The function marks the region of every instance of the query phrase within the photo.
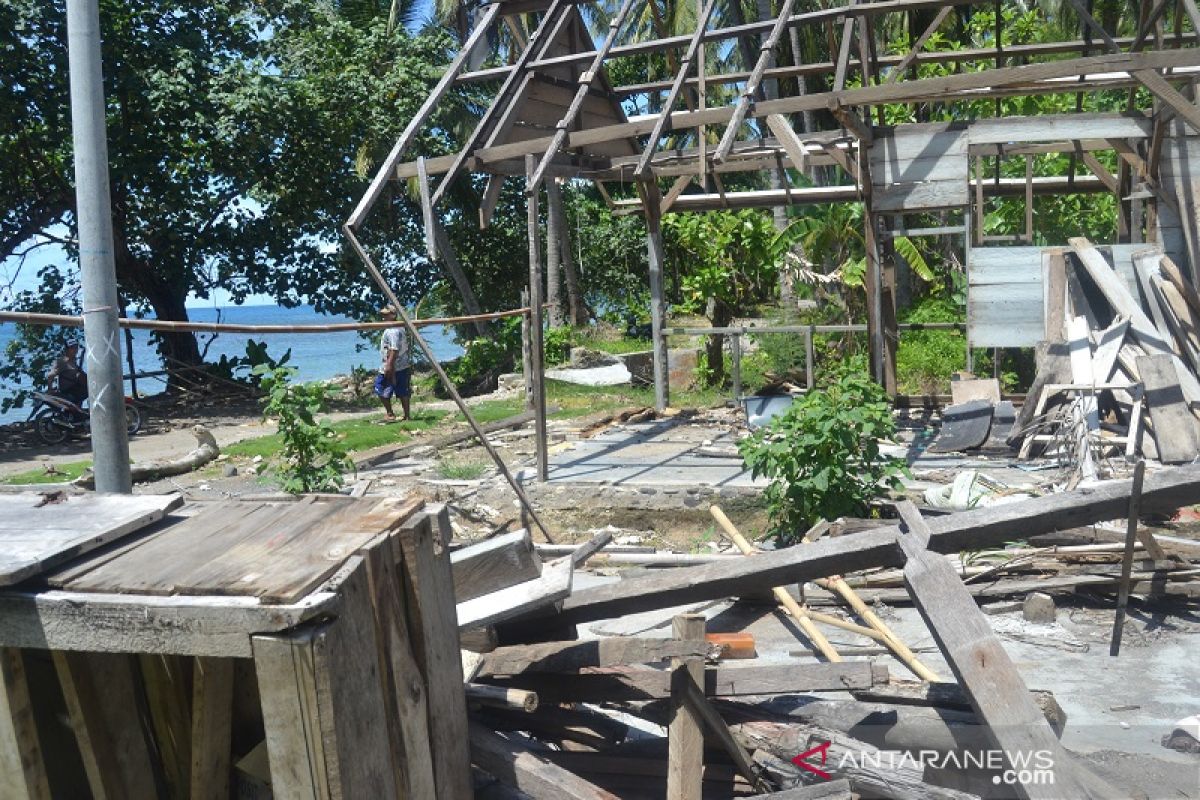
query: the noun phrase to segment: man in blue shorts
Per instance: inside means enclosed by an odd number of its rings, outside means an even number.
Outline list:
[[[398,397],[403,411],[403,420],[410,419],[411,380],[408,342],[404,326],[386,328],[381,339],[380,351],[381,361],[374,385],[374,391],[381,400],[386,412],[385,421],[395,421],[396,417],[392,405],[392,397]],[[397,310],[389,305],[381,310],[380,317],[386,321],[395,321],[397,317]]]

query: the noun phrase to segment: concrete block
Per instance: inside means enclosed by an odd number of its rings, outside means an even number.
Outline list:
[[[1026,598],[1022,607],[1023,616],[1027,621],[1041,623],[1052,623],[1056,621],[1056,608],[1054,600],[1050,595],[1039,592],[1032,592]]]

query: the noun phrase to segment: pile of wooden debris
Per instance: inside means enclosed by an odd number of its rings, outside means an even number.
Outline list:
[[[1115,797],[1126,794],[1099,777],[1059,743],[1066,716],[1050,693],[1029,691],[972,595],[1024,594],[1031,589],[1070,592],[1081,586],[1119,588],[1123,599],[1133,586],[1195,590],[1196,566],[1136,526],[1138,516],[1169,513],[1198,497],[1200,467],[1178,467],[1131,480],[1099,482],[1089,488],[925,519],[910,502],[898,503],[899,524],[823,536],[787,549],[755,552],[717,508],[713,513],[740,552],[696,565],[643,570],[631,577],[572,591],[573,576],[586,559],[603,557],[609,532],[544,565],[527,533],[520,531],[461,548],[452,554],[478,797],[553,798],[849,797],[962,798],[985,796]],[[759,658],[749,637],[706,635],[704,616],[689,612],[705,602],[760,595],[769,589],[821,660]],[[937,675],[874,614],[869,602],[879,593],[915,604],[953,675]],[[942,556],[1001,547],[1018,531],[1026,539],[1131,516],[1124,544],[1000,549],[990,564]],[[582,634],[577,626],[657,610],[674,616],[670,638]],[[890,654],[919,680],[893,678],[887,666],[834,650],[820,628],[861,634],[877,653]],[[1053,771],[1053,791],[1048,795],[1032,772],[1001,785],[1016,759],[1039,753]],[[846,616],[814,610],[816,604],[846,603]]]
[[[1020,412],[1011,442],[1020,445],[1020,456],[1054,455],[1078,467],[1082,479],[1092,479],[1102,472],[1105,459],[1118,455],[1130,460],[1143,456],[1167,464],[1187,463],[1200,456],[1200,431],[1195,413],[1200,404],[1200,296],[1170,258],[1151,245],[1129,258],[1112,260],[1085,239],[1071,239],[1071,251],[1052,252],[1046,257],[1046,342],[1039,348],[1037,377]]]

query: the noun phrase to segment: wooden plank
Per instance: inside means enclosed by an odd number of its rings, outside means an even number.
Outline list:
[[[1160,460],[1166,464],[1191,462],[1200,452],[1200,436],[1197,431],[1197,421],[1184,401],[1176,368],[1168,357],[1160,355],[1136,357],[1137,367],[1145,388],[1145,397],[1153,427]]]
[[[786,152],[792,164],[797,171],[804,173],[809,169],[809,151],[786,118],[777,114],[768,116],[766,121],[770,129]]]
[[[851,782],[844,778],[835,780],[827,781],[812,785],[802,786],[764,794],[755,795],[745,800],[849,800],[855,796],[851,790]]]
[[[395,528],[424,502],[416,498],[386,498],[311,497],[295,503],[217,503],[135,548],[66,583],[73,591],[121,592],[153,594],[240,595],[259,597],[266,603],[290,603],[307,594],[336,571],[348,555],[381,533]]]
[[[563,672],[593,667],[607,667],[657,662],[676,657],[711,657],[719,654],[720,646],[703,641],[682,641],[674,639],[623,637],[608,637],[584,641],[550,642],[501,647],[482,655],[477,676],[516,675],[527,672]]]
[[[706,669],[703,678],[705,695],[711,697],[731,697],[762,694],[774,694],[845,690],[869,687],[879,680],[886,680],[886,668],[877,673],[869,662],[837,662],[814,664],[762,666],[719,667]],[[609,670],[601,672],[582,672],[578,674],[536,673],[490,680],[498,685],[537,690],[543,702],[594,702],[664,698],[670,697],[670,672],[663,670]]]
[[[182,504],[180,495],[63,495],[59,501],[48,502],[39,493],[0,494],[0,586],[13,585],[151,524]]]
[[[333,797],[326,765],[335,755],[327,752],[317,692],[317,667],[314,645],[326,626],[304,627],[284,635],[253,636],[254,661],[262,708],[271,773],[271,785],[274,796],[285,798],[311,798],[323,800]]]
[[[1044,333],[1047,340],[1053,342],[1065,341],[1066,278],[1066,261],[1064,253],[1060,250],[1046,250],[1043,256],[1044,318]]]
[[[424,678],[427,693],[429,744],[438,796],[450,798],[469,797],[471,790],[466,703],[462,688],[463,676],[455,614],[453,582],[449,558],[442,536],[449,533],[448,511],[443,507],[437,509],[429,508],[406,523],[397,539],[403,551],[403,570],[407,621],[414,656]]]
[[[216,658],[198,658],[195,662],[192,674],[193,678],[190,783],[190,797],[227,800],[231,783],[231,748],[234,663],[232,659]]]
[[[132,656],[121,654],[78,653],[53,651],[53,657],[70,719],[93,796],[99,800],[123,800],[127,798],[158,797],[154,762],[139,714]]]
[[[110,653],[133,652],[200,656],[251,657],[251,634],[284,630],[329,613],[336,604],[336,597],[330,592],[316,592],[295,605],[263,606],[254,598],[212,597],[163,597],[55,591],[11,591],[0,593],[0,644],[24,648],[75,650]]]
[[[397,783],[403,797],[437,797],[432,755],[429,749],[429,714],[426,685],[411,647],[411,640],[404,608],[403,591],[396,563],[396,543],[385,537],[363,553],[371,603],[373,608],[380,674],[384,684],[383,700]]]
[[[38,737],[26,671],[20,650],[13,648],[1,648],[0,653],[0,797],[16,800],[49,800],[51,796],[45,763]]]
[[[398,797],[400,792],[386,718],[385,683],[379,664],[380,643],[377,639],[369,580],[364,560],[355,556],[353,569],[339,588],[340,604],[337,618],[313,641],[316,693],[332,797],[350,799],[363,797]]]
[[[1174,354],[1169,345],[1159,336],[1152,323],[1101,254],[1085,239],[1079,237],[1070,239],[1071,246],[1088,273],[1096,283],[1117,314],[1129,318],[1134,336],[1142,347],[1152,352],[1170,355],[1179,371],[1179,380],[1184,396],[1189,404],[1200,403],[1200,382]]]
[[[1185,97],[1168,82],[1163,76],[1151,69],[1131,71],[1133,78],[1143,85],[1154,95],[1172,109],[1196,131],[1200,131],[1200,109]]]
[[[767,784],[759,778],[751,762],[751,756],[735,738],[722,717],[710,703],[692,675],[688,673],[680,676],[678,680],[681,685],[684,703],[694,716],[702,721],[705,730],[718,741],[736,767],[739,774],[757,789],[767,788]],[[699,772],[703,773],[703,761],[701,757]],[[703,751],[703,737],[700,744]]]
[[[973,710],[987,724],[990,737],[1009,759],[1041,753],[1053,754],[1055,785],[1049,787],[1031,779],[1013,786],[1025,798],[1057,798],[1066,796],[1078,798],[1116,797],[1115,791],[1073,759],[1059,743],[1003,647],[948,560],[926,548],[931,532],[919,512],[909,501],[898,504],[905,524],[897,538],[906,555],[904,575],[909,594],[959,682],[970,698]]]
[[[458,605],[456,609],[459,630],[491,624],[526,614],[530,611],[556,602],[571,594],[573,567],[570,556],[545,564],[539,577],[467,601]]]
[[[188,794],[190,784],[192,713],[192,693],[188,691],[194,660],[177,656],[157,654],[139,654],[135,657],[144,703],[144,718],[153,737],[158,762],[168,795],[181,797]]]
[[[479,723],[473,721],[469,727],[471,761],[505,785],[518,790],[533,800],[617,800],[617,796],[600,788],[514,741],[498,735]]]
[[[1093,480],[1098,476],[1090,440],[1091,432],[1099,430],[1098,402],[1094,389],[1078,391],[1078,412],[1083,424],[1076,429],[1076,441],[1075,456],[1078,461],[1083,480]],[[1068,324],[1068,343],[1073,383],[1085,386],[1093,386],[1094,370],[1091,355],[1088,322],[1083,316],[1075,316]]]
[[[1118,318],[1110,327],[1099,333],[1092,359],[1093,375],[1093,382],[1097,384],[1108,383],[1114,372],[1119,352],[1124,345],[1129,326],[1128,320]]]
[[[1158,296],[1155,294],[1151,279],[1152,266],[1147,259],[1135,257],[1133,261],[1135,274],[1145,305],[1150,311],[1156,329],[1163,341],[1173,346],[1174,352],[1179,352],[1174,341],[1164,315]]]
[[[812,543],[802,548],[789,548],[763,553],[751,559],[738,559],[674,570],[667,574],[634,577],[572,593],[555,622],[570,624],[738,595],[767,586],[788,584],[874,567],[903,565],[903,557],[894,538],[898,528],[890,526]],[[1028,536],[1120,517],[1127,505],[1130,482],[1121,480],[1071,492],[948,515],[928,522],[934,533],[931,548],[939,553],[986,548],[1010,540],[1015,527]],[[1142,503],[1146,513],[1168,511],[1193,502],[1200,487],[1200,466],[1186,466],[1147,477]]]
[[[450,559],[454,583],[455,599],[459,603],[526,581],[538,578],[541,572],[541,560],[534,548],[528,528],[504,534],[458,549],[451,554]]]
[[[702,792],[702,778],[704,762],[704,737],[700,716],[693,704],[686,702],[686,683],[704,681],[704,665],[701,659],[695,657],[673,658],[670,671],[670,687],[668,729],[668,751],[667,800],[700,800]],[[672,624],[672,632],[675,639],[689,641],[703,640],[705,630],[705,618],[699,614],[685,614],[674,617]]]

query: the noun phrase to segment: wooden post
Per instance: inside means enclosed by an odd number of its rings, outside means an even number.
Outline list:
[[[192,672],[193,683],[190,774],[190,796],[194,798],[210,798],[214,800],[226,800],[229,796],[231,772],[231,746],[234,662],[232,658],[196,658]]]
[[[522,371],[525,402],[525,410],[534,411],[532,368],[531,312],[527,311],[522,316],[521,326],[522,346]],[[529,308],[530,299],[528,287],[521,290],[521,305],[525,308]]]
[[[535,415],[535,439],[537,480],[543,482],[548,479],[548,468],[547,437],[544,388],[543,309],[543,282],[539,235],[539,201],[537,190],[527,196],[527,220],[529,243],[530,346],[531,357],[530,364],[531,372],[526,377],[527,386],[532,384],[532,398]],[[536,158],[531,154],[526,156],[526,167],[527,175],[531,180],[536,166]]]
[[[1139,459],[1135,466],[1128,514],[1126,540],[1122,558],[1118,599],[1110,648],[1110,656],[1118,656],[1123,632],[1123,628],[1130,591],[1130,580],[1134,552],[1138,529],[1138,518],[1140,514],[1140,497],[1145,471],[1145,459]]]
[[[686,701],[686,687],[682,681],[691,679],[702,686],[704,678],[704,666],[701,658],[672,658],[670,717],[668,733],[668,757],[667,800],[700,800],[702,792],[703,752],[704,741],[700,718]],[[703,640],[705,632],[705,618],[698,614],[687,614],[674,617],[672,629],[674,638],[693,641]]]
[[[730,342],[731,354],[732,386],[734,401],[736,405],[740,401],[742,394],[741,367],[741,331],[736,331],[731,334]]]
[[[806,364],[806,389],[811,391],[814,386],[815,353],[814,342],[814,333],[813,326],[809,325],[805,332]]]
[[[1,648],[0,653],[0,797],[16,800],[50,800],[50,789],[37,733],[29,687],[21,651],[14,648]]]
[[[563,325],[563,305],[560,287],[561,265],[561,233],[559,229],[562,217],[561,208],[561,191],[555,178],[552,177],[544,183],[548,207],[546,241],[546,301],[549,305],[549,328],[557,328]]]
[[[663,276],[663,246],[661,228],[661,198],[657,184],[653,179],[637,183],[644,209],[647,229],[647,242],[653,350],[652,356],[655,387],[655,404],[657,412],[665,411],[669,403],[669,378],[667,345],[665,329],[665,306]]]
[[[407,621],[414,654],[427,688],[429,745],[439,798],[471,797],[470,754],[467,727],[467,715],[455,609],[453,582],[447,545],[450,529],[448,511],[443,507],[433,513],[431,509],[410,519],[402,530],[399,541],[403,549],[403,564]]]
[[[154,763],[142,723],[136,698],[138,691],[134,678],[133,655],[53,651],[53,657],[69,715],[93,796],[99,800],[120,800],[125,798],[158,796]]]

